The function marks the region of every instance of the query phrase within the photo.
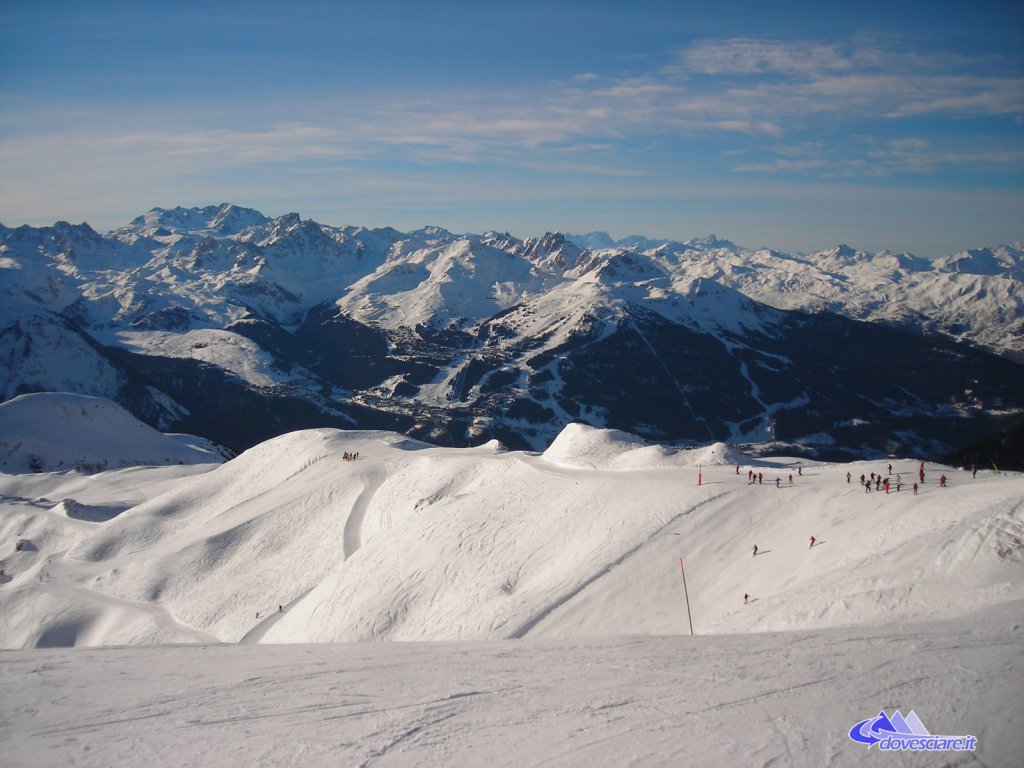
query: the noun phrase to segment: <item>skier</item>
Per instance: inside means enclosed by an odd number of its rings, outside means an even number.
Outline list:
[[[865,480],[864,483],[865,492],[870,494],[871,490],[871,485],[870,481]]]
[[[847,475],[847,479],[848,485],[851,481],[851,474],[848,470]]]
[[[780,488],[780,479],[778,476],[776,479],[776,487],[779,488]]]
[[[888,476],[884,481],[884,485],[885,493],[888,495],[890,487],[890,482]]]
[[[792,485],[793,483],[793,477],[791,473],[790,473],[788,477],[789,485]]]
[[[918,494],[918,483],[914,482],[912,488],[913,486],[913,494],[916,495]]]
[[[972,479],[976,479],[977,469],[976,465],[972,465]]]
[[[736,466],[736,474],[739,475],[740,473],[740,466],[738,463]]]
[[[744,596],[744,603],[747,604],[749,599],[749,594],[745,593]]]
[[[810,544],[809,549],[813,548],[813,547],[815,543],[815,538],[816,537],[812,536],[810,538]]]
[[[758,547],[755,543],[755,545],[753,545],[753,555],[755,558],[758,552]]]
[[[940,487],[946,487],[946,477],[943,473],[940,478]]]
[[[283,611],[283,606],[279,604],[279,613],[282,613]]]
[[[891,475],[892,473],[892,467],[891,462],[888,466],[888,474]]]
[[[925,474],[923,468],[919,470],[919,478],[921,483],[923,484],[925,480]],[[923,461],[922,464],[923,466]]]
[[[802,466],[798,466],[798,475],[801,476],[802,476]]]
[[[763,473],[758,473],[757,478],[758,476],[758,484],[763,484]]]

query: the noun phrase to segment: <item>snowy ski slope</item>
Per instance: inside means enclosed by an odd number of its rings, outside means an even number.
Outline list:
[[[0,475],[4,504],[0,541],[32,540],[33,552],[7,551],[0,564],[13,577],[0,598],[7,620],[0,633],[5,648],[52,644],[98,645],[193,641],[197,632],[226,642],[253,641],[287,643],[374,640],[461,640],[689,632],[678,559],[685,556],[692,618],[699,634],[809,629],[962,615],[966,608],[1023,599],[1024,477],[925,465],[926,481],[916,497],[908,488],[920,466],[916,460],[893,461],[904,490],[866,493],[857,481],[861,474],[888,473],[888,461],[833,465],[778,458],[751,461],[720,444],[690,451],[647,445],[626,434],[571,424],[543,455],[504,451],[495,443],[472,449],[436,448],[387,432],[302,431],[265,442],[224,465],[203,468],[122,470],[93,476],[85,488],[78,475]],[[76,504],[124,511],[93,522],[68,513]],[[177,479],[164,494],[146,490],[169,475]],[[109,611],[131,614],[132,622],[111,621]],[[763,484],[748,484],[749,470],[763,475]],[[159,623],[153,611],[174,619]]]
[[[87,476],[71,473],[0,475],[0,647],[0,666],[1,736],[13,765],[129,765],[257,765],[362,764],[581,765],[586,764],[1011,765],[1024,750],[1018,719],[1024,680],[1024,476],[925,464],[926,480],[917,496],[909,490],[920,461],[893,460],[903,491],[865,493],[859,474],[888,473],[887,461],[834,465],[780,458],[752,459],[720,444],[689,451],[645,444],[622,433],[571,424],[543,454],[507,452],[495,443],[468,449],[437,448],[388,432],[303,431],[265,442],[223,465],[136,467]],[[933,733],[973,733],[981,743],[976,755],[879,755],[845,736],[854,723],[896,706],[916,711]],[[695,637],[691,639],[679,560],[683,557]],[[763,474],[763,484],[749,484],[749,471]],[[182,746],[182,728],[197,736]],[[147,646],[89,651],[94,646]]]

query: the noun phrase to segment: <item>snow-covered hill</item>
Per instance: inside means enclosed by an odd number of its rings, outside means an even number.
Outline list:
[[[117,404],[105,399],[69,393],[41,393],[20,396],[0,404],[0,471],[13,474],[29,472],[74,471],[91,473],[139,465],[155,466],[171,464],[215,464],[223,461],[227,452],[207,440],[190,435],[160,433],[135,418]]]
[[[616,634],[686,633],[688,618],[680,594],[679,556],[686,558],[693,621],[698,632],[724,633],[808,629],[958,616],[971,607],[1024,599],[1024,478],[927,465],[919,494],[910,489],[920,470],[917,460],[834,465],[777,458],[753,460],[720,444],[687,451],[645,444],[633,436],[571,424],[543,455],[504,451],[496,442],[472,449],[436,448],[390,432],[303,431],[276,438],[208,471],[137,470],[96,474],[85,486],[76,475],[5,475],[1,540],[33,541],[32,552],[9,552],[0,564],[13,578],[0,597],[6,621],[0,640],[5,647],[63,644],[88,645],[212,640],[254,642],[487,639]],[[45,498],[125,510],[101,524],[83,522]],[[891,492],[865,492],[858,479],[873,472],[891,478]],[[178,478],[164,493],[146,491],[145,476],[150,471],[158,484]],[[760,483],[748,483],[748,472],[764,475]]]
[[[1024,674],[1021,612],[1024,605],[1024,475],[925,464],[917,493],[909,486],[923,468],[917,459],[832,464],[785,458],[755,459],[719,443],[686,451],[644,442],[632,435],[573,424],[543,454],[506,451],[495,442],[475,448],[439,448],[390,432],[314,430],[288,434],[255,447],[223,465],[136,467],[87,476],[74,473],[0,474],[0,539],[10,545],[0,562],[0,646],[0,664],[0,697],[7,705],[0,732],[9,764],[123,764],[143,759],[156,765],[323,763],[558,765],[624,764],[713,766],[734,763],[853,766],[872,760],[889,765],[1013,765],[1024,744],[1013,714]],[[969,752],[879,754],[847,737],[852,727],[881,710],[915,712],[933,733],[972,734],[979,743]],[[861,474],[888,477],[891,490],[864,491]],[[444,641],[310,646],[297,643],[370,640]]]

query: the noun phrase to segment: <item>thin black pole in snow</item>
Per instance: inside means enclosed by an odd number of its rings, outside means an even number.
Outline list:
[[[692,618],[688,598],[688,593],[686,585],[684,564],[682,556],[680,559],[680,564],[684,588],[684,594],[685,598],[691,635],[692,637],[694,633],[693,631]]]

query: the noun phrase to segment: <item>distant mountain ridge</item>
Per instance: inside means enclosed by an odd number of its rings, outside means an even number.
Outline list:
[[[1005,426],[1024,410],[1024,244],[969,250],[929,262],[911,254],[865,253],[844,245],[807,256],[741,247],[712,235],[681,243],[634,236],[615,242],[604,232],[519,239],[507,233],[457,234],[435,226],[404,233],[391,228],[330,227],[292,213],[272,219],[252,209],[223,204],[198,208],[156,208],[104,236],[84,224],[0,229],[0,399],[37,391],[65,390],[112,398],[158,429],[192,432],[237,449],[294,428],[331,425],[391,429],[457,446],[497,438],[512,446],[542,450],[572,420],[621,429],[656,440],[749,442],[784,441],[821,456],[906,450],[945,452]]]

